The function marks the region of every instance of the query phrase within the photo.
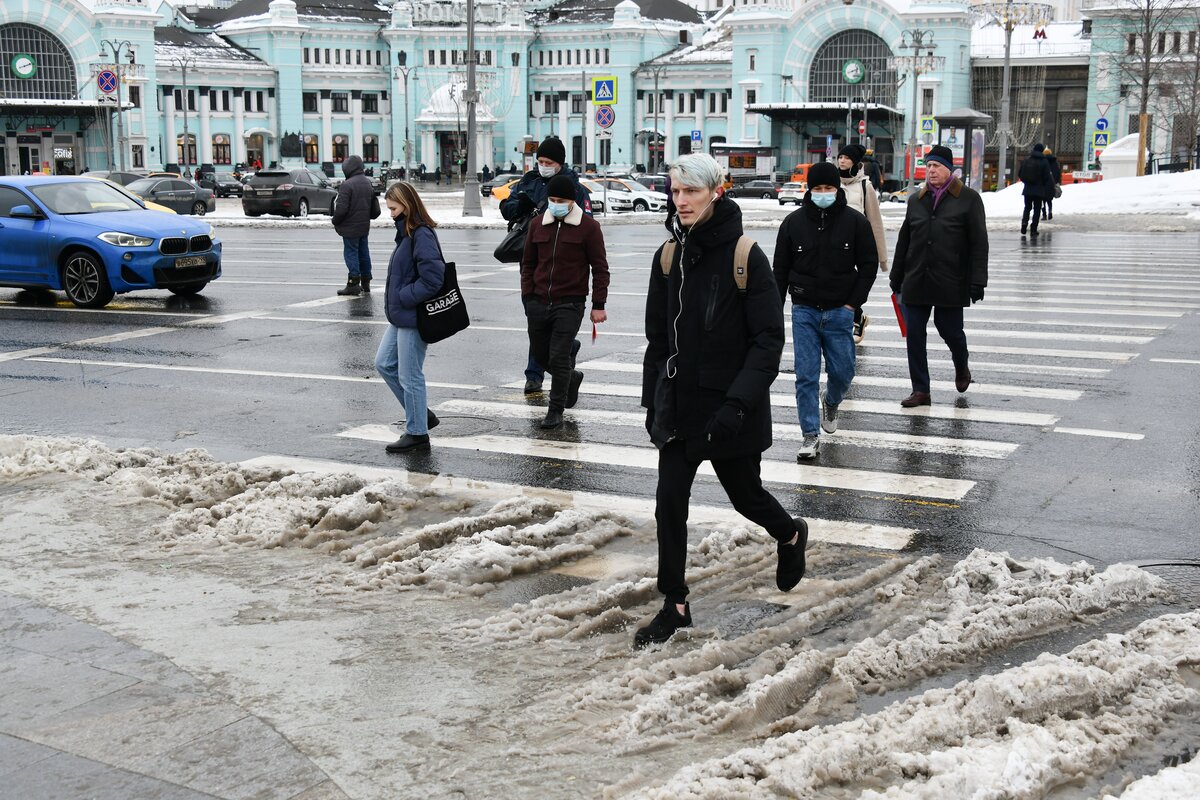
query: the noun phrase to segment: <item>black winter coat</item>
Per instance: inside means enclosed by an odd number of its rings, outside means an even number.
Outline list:
[[[359,156],[351,155],[343,164],[342,168],[346,178],[339,187],[333,210],[332,220],[335,230],[340,236],[348,238],[361,238],[368,235],[371,221],[381,215],[381,209],[370,180],[365,174],[362,161]]]
[[[839,188],[835,204],[827,209],[818,208],[807,193],[801,207],[789,215],[780,226],[774,253],[773,270],[781,301],[790,289],[793,301],[824,310],[846,305],[858,308],[865,303],[878,271],[879,257],[871,225],[865,216],[847,205],[844,189]]]
[[[1052,199],[1054,195],[1054,177],[1046,158],[1042,154],[1032,153],[1021,165],[1018,176],[1024,186],[1022,195],[1040,199]]]
[[[536,210],[544,212],[548,198],[547,186],[550,179],[542,178],[536,168],[526,173],[517,184],[511,187],[510,196],[501,202],[499,208],[503,218],[511,223],[518,221],[531,214]],[[575,180],[577,187],[575,201],[587,215],[591,215],[590,193],[579,181],[578,175],[569,167],[563,166],[558,174],[563,174]],[[527,196],[527,202],[522,202],[522,195]]]
[[[891,288],[908,304],[953,307],[970,306],[970,285],[987,286],[988,238],[984,207],[979,195],[955,177],[935,210],[932,190],[926,185],[908,201],[905,219],[899,234],[890,279]]]
[[[648,342],[643,368],[642,405],[655,413],[650,437],[660,448],[673,438],[684,440],[690,460],[738,457],[762,453],[772,442],[769,390],[778,372],[785,339],[782,306],[766,255],[756,246],[750,251],[746,292],[739,292],[733,273],[734,248],[743,231],[740,207],[730,199],[722,198],[713,202],[711,217],[682,236],[669,277],[663,275],[659,261],[661,246],[652,261],[646,309],[646,334]],[[707,442],[706,427],[719,408],[731,400],[745,412],[740,432],[732,441]]]

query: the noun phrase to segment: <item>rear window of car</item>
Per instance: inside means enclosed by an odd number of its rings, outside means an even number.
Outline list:
[[[255,186],[278,186],[287,183],[293,182],[291,173],[287,172],[259,172],[249,179],[248,184]]]

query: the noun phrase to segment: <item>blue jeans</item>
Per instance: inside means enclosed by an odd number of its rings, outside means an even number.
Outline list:
[[[797,411],[803,435],[820,435],[819,381],[822,355],[824,355],[827,375],[826,405],[837,405],[841,403],[853,379],[855,372],[855,348],[852,334],[854,311],[844,307],[822,311],[810,306],[792,304],[792,325]]]
[[[406,432],[413,435],[424,435],[428,433],[427,393],[423,368],[427,345],[421,338],[416,328],[398,328],[389,324],[380,343],[375,360],[376,369],[404,409],[406,418]]]
[[[367,235],[360,238],[343,237],[344,247],[344,258],[350,277],[372,279],[372,264],[369,249]]]

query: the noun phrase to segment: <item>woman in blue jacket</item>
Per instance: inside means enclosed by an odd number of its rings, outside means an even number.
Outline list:
[[[396,246],[389,263],[386,283],[385,308],[389,324],[378,349],[375,364],[377,370],[405,410],[407,432],[399,439],[385,447],[388,453],[428,451],[430,447],[428,431],[438,424],[438,418],[427,408],[427,395],[423,366],[427,347],[417,331],[417,306],[437,294],[443,284],[445,264],[437,237],[433,230],[436,226],[413,187],[406,181],[390,185],[385,197],[387,207],[397,229]]]

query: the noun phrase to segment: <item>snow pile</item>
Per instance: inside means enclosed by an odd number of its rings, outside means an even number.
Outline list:
[[[1118,797],[1111,794],[1104,795],[1103,800],[1193,800],[1197,795],[1197,786],[1200,786],[1200,756],[1179,767],[1169,767],[1154,775],[1144,777],[1132,783]]]
[[[1187,172],[1158,174],[1136,177],[1108,179],[1090,183],[1075,183],[1062,186],[1062,196],[1052,201],[1056,221],[1060,215],[1111,214],[1155,214],[1168,218],[1183,215],[1194,217],[1200,216],[1200,171],[1195,170]],[[1000,191],[981,193],[988,219],[1022,216],[1024,207],[1022,183],[1016,183]],[[1143,219],[1139,221],[1139,231],[1153,231],[1152,224]]]
[[[1188,683],[1195,683],[1195,666],[1200,663],[1200,612],[1151,619],[1128,634],[1089,641],[1064,655],[1044,654],[1029,663],[945,689],[934,689],[858,719],[780,736],[725,757],[685,767],[661,788],[639,791],[635,796],[676,800],[683,798],[850,796],[868,798],[1042,797],[1058,787],[1103,772],[1140,743],[1150,739],[1173,720],[1200,712],[1200,692]]]

